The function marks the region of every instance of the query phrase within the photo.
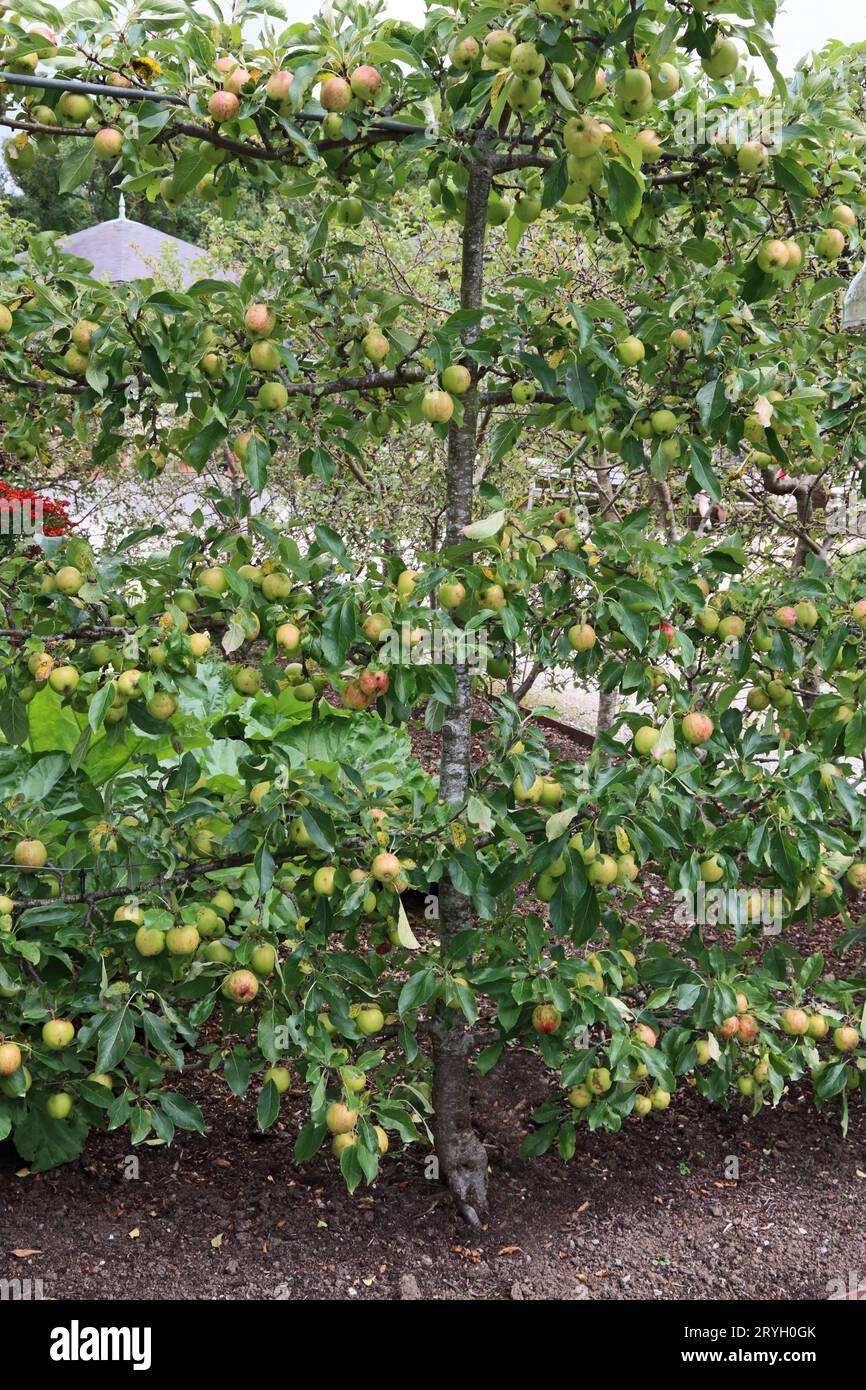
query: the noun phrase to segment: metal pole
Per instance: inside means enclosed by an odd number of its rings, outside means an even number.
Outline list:
[[[187,100],[179,96],[150,89],[131,87],[120,87],[68,78],[48,77],[38,77],[34,75],[0,72],[0,82],[8,85],[105,97],[129,101],[156,101],[183,107],[189,106]],[[383,118],[373,126],[388,132],[406,134],[425,134],[425,127]],[[312,113],[299,115],[295,118],[300,122],[322,122],[326,116]]]

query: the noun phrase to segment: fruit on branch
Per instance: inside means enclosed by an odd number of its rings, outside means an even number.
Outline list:
[[[265,87],[267,98],[279,105],[290,103],[293,75],[290,71],[280,70],[270,74]]]
[[[739,1019],[739,1038],[745,1044],[749,1044],[755,1041],[759,1035],[760,1029],[759,1025],[754,1016],[748,1013],[743,1013]]]
[[[707,607],[695,613],[695,622],[702,633],[709,635],[720,628],[720,620],[719,615],[715,609],[711,607]]]
[[[446,391],[436,390],[431,390],[426,392],[422,400],[421,409],[425,419],[431,423],[447,423],[452,417],[454,410],[454,403],[451,397]]]
[[[363,691],[357,681],[349,681],[342,694],[343,707],[353,711],[368,709],[371,700]]]
[[[848,869],[846,875],[846,879],[849,885],[858,891],[866,891],[866,863],[860,862],[855,862]]]
[[[704,744],[711,738],[714,728],[712,720],[706,715],[694,711],[684,717],[682,724],[682,732],[687,741],[694,746]]]
[[[280,571],[272,571],[263,577],[261,585],[263,595],[267,600],[272,602],[288,598],[292,590],[292,581],[288,575]]]
[[[739,64],[739,54],[735,43],[731,40],[718,36],[714,41],[709,55],[701,59],[701,65],[705,73],[713,80],[721,80],[733,74]]]
[[[218,124],[234,121],[239,116],[240,104],[238,97],[233,92],[222,90],[213,93],[208,102],[208,111],[212,120]]]
[[[42,1039],[44,1044],[49,1050],[56,1051],[65,1049],[72,1041],[75,1036],[75,1029],[71,1021],[64,1019],[52,1019],[44,1024],[42,1030]]]
[[[141,926],[136,932],[134,940],[135,947],[143,957],[151,957],[161,954],[166,944],[164,932],[156,928]]]
[[[280,365],[281,359],[279,349],[276,343],[268,339],[261,339],[252,344],[249,353],[249,360],[254,369],[261,372],[275,372]]]
[[[244,328],[248,336],[252,338],[269,338],[276,325],[276,312],[269,306],[262,303],[253,303],[246,309],[243,319]]]
[[[389,345],[387,337],[379,330],[375,328],[371,328],[362,340],[362,349],[366,358],[375,365],[382,363],[388,355]]]
[[[540,775],[535,776],[532,782],[527,784],[522,775],[518,774],[511,786],[516,800],[524,802],[536,803],[540,801],[543,787],[543,779]]]
[[[288,391],[281,381],[268,381],[261,386],[257,395],[257,404],[262,410],[271,411],[285,409],[288,402]]]
[[[79,592],[84,583],[84,577],[80,570],[73,566],[64,566],[56,573],[55,580],[57,590],[66,596],[74,596]]]
[[[349,1108],[343,1102],[334,1102],[328,1106],[325,1116],[325,1122],[328,1129],[333,1135],[347,1135],[356,1127],[358,1116],[358,1112]]]
[[[123,136],[121,131],[112,127],[107,127],[98,131],[94,138],[94,146],[97,158],[103,160],[114,160],[121,154],[123,142]]]
[[[843,204],[837,204],[831,209],[830,218],[830,225],[841,230],[854,228],[857,224],[857,220],[855,212],[849,205]]]
[[[647,114],[653,104],[652,83],[649,73],[635,67],[629,67],[617,82],[615,91],[617,106],[622,114],[632,119]]]
[[[374,100],[382,84],[382,77],[376,68],[363,63],[350,74],[350,86],[352,95],[366,104]]]
[[[172,717],[178,708],[177,702],[168,692],[158,692],[147,702],[147,710],[156,719],[166,721]]]
[[[361,1033],[365,1036],[371,1036],[381,1031],[385,1024],[384,1013],[377,1006],[365,1006],[360,1009],[355,1019],[356,1025]]]
[[[22,1066],[22,1056],[19,1046],[13,1042],[0,1043],[0,1077],[7,1077],[13,1075]]]
[[[541,76],[546,66],[546,60],[538,51],[534,44],[530,42],[522,42],[515,45],[511,53],[509,64],[511,70],[517,77],[526,78],[537,78]]]
[[[681,81],[680,72],[676,66],[668,62],[660,62],[651,73],[651,86],[652,94],[656,99],[661,100],[671,97],[679,90]]]
[[[817,624],[819,616],[815,604],[807,600],[798,602],[795,606],[795,612],[796,620],[799,626],[809,629],[814,628]]]
[[[313,890],[318,896],[331,897],[335,891],[336,869],[332,866],[323,866],[317,870],[313,877]]]
[[[255,696],[261,688],[261,673],[255,667],[239,667],[235,666],[232,673],[232,683],[236,692],[245,696]]]
[[[72,693],[77,687],[79,680],[79,674],[75,667],[69,665],[65,666],[54,667],[49,676],[48,681],[50,688],[60,695],[66,695]]]
[[[470,35],[457,42],[449,52],[449,57],[452,65],[460,71],[466,71],[470,69],[480,53],[480,47],[477,40]]]
[[[118,922],[128,922],[138,926],[144,925],[144,912],[142,908],[131,904],[126,903],[120,905],[115,911],[113,915],[113,921]]]
[[[15,864],[22,868],[29,870],[43,867],[47,862],[47,849],[42,841],[35,839],[17,842],[13,852],[13,859]]]
[[[781,1015],[780,1021],[783,1032],[790,1036],[804,1036],[808,1034],[810,1021],[807,1013],[803,1009],[791,1007],[784,1010]]]
[[[63,1091],[50,1094],[46,1101],[46,1112],[50,1118],[60,1120],[67,1118],[73,1109],[74,1103],[74,1096],[68,1092]]]
[[[662,147],[663,143],[661,137],[654,131],[650,129],[644,129],[639,132],[636,138],[641,154],[641,165],[647,165],[656,164],[661,157],[663,151]]]
[[[484,40],[484,54],[491,66],[499,68],[506,66],[510,60],[511,54],[516,44],[516,39],[509,31],[500,29],[489,31]]]
[[[860,1037],[858,1030],[850,1026],[841,1026],[833,1029],[833,1043],[838,1052],[845,1053],[852,1051],[859,1045]]]
[[[558,1030],[561,1020],[560,1011],[552,1004],[538,1004],[534,1009],[532,1015],[532,1027],[538,1034],[549,1034]]]
[[[700,877],[703,882],[708,883],[715,883],[721,880],[724,875],[724,866],[721,864],[716,855],[712,856],[702,861],[700,865]]]
[[[253,1001],[258,993],[259,983],[255,975],[249,970],[241,969],[228,974],[222,984],[222,993],[227,1000],[238,1005],[244,1005]]]
[[[603,854],[589,864],[587,872],[588,882],[598,886],[608,886],[616,880],[619,871],[616,860],[611,856]]]
[[[165,945],[170,955],[183,956],[193,954],[200,944],[200,934],[195,926],[191,924],[171,927],[165,934]]]
[[[640,726],[634,735],[633,744],[635,752],[641,755],[650,754],[658,741],[661,732],[653,726]]]
[[[511,393],[512,401],[519,406],[527,405],[533,402],[537,393],[537,389],[534,383],[528,382],[517,382],[512,386]]]
[[[468,390],[471,384],[471,374],[468,368],[461,364],[451,364],[443,372],[441,378],[442,386],[447,393],[454,395],[462,395]],[[399,579],[398,581],[398,593],[399,591]]]
[[[810,1015],[809,1019],[808,1036],[819,1041],[829,1033],[829,1021],[822,1015],[817,1013]]]
[[[861,626],[866,627],[866,597],[856,601],[852,608],[852,618]]]
[[[605,1067],[591,1068],[587,1078],[587,1083],[590,1090],[594,1096],[599,1096],[611,1089],[612,1084],[612,1080],[609,1069]]]
[[[580,1109],[586,1108],[593,1103],[593,1095],[587,1085],[576,1085],[569,1091],[568,1098],[569,1103],[573,1108]]]
[[[605,135],[604,127],[596,118],[586,115],[579,115],[568,120],[563,129],[563,141],[566,151],[580,160],[587,159],[601,149]]]
[[[846,240],[843,232],[838,227],[830,227],[821,234],[815,244],[815,252],[821,259],[832,262],[840,257],[846,248]]]
[[[759,141],[746,141],[737,151],[737,163],[741,172],[751,176],[763,172],[769,164],[769,153],[766,147]]]
[[[283,650],[290,653],[299,650],[301,646],[302,636],[300,629],[293,622],[285,622],[278,626],[275,633],[275,639],[278,646]],[[266,576],[267,579],[274,576]],[[264,580],[263,582],[263,593],[264,591]]]
[[[796,625],[797,619],[797,615],[796,610],[793,606],[787,605],[776,610],[774,617],[777,625],[786,629],[791,629]]]
[[[778,239],[769,239],[763,243],[759,250],[757,258],[759,267],[766,272],[776,272],[787,267],[789,260],[789,250],[786,242]]]
[[[92,99],[88,95],[69,92],[64,92],[60,97],[57,108],[59,114],[66,123],[79,125],[83,124],[92,113],[94,106]]]
[[[571,647],[576,651],[581,652],[589,650],[595,646],[597,639],[595,630],[590,624],[583,622],[577,622],[567,631],[567,639]]]
[[[371,873],[380,883],[391,884],[399,877],[402,865],[398,857],[391,852],[383,852],[376,856],[371,865]]]
[[[662,408],[652,412],[650,419],[653,431],[658,435],[668,435],[674,432],[677,426],[677,421],[676,417],[672,411],[666,408]]]
[[[527,193],[520,193],[514,204],[514,214],[521,223],[528,225],[538,220],[543,210],[542,201],[540,197]]]
[[[641,340],[634,335],[630,335],[617,344],[617,353],[622,363],[628,367],[635,367],[645,359],[645,347]]]
[[[703,1066],[707,1065],[713,1060],[713,1056],[709,1042],[704,1039],[699,1039],[695,1041],[696,1061],[699,1066]]]
[[[371,641],[378,642],[388,632],[393,629],[390,620],[386,615],[379,613],[371,613],[365,620],[363,624],[364,633]]]
[[[439,586],[437,595],[439,605],[445,609],[453,609],[460,606],[466,599],[466,587],[459,581],[445,582]]]
[[[657,1037],[655,1032],[649,1025],[643,1024],[638,1024],[634,1030],[634,1035],[636,1039],[650,1047],[656,1047]]]

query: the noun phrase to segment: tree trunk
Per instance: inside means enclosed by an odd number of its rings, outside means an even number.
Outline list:
[[[455,1010],[442,1011],[434,1038],[434,1135],[440,1170],[465,1218],[477,1225],[487,1209],[487,1153],[472,1129],[468,1053],[464,1024],[449,1017]],[[463,397],[463,423],[449,432],[446,472],[446,547],[457,543],[472,516],[479,405],[475,380]],[[464,802],[469,782],[471,742],[471,672],[465,662],[454,661],[456,692],[443,724],[440,773],[440,796],[448,805]],[[481,309],[483,298],[483,263],[487,208],[492,178],[490,165],[482,156],[471,165],[464,228],[461,288],[461,308]],[[471,903],[446,880],[439,885],[439,930],[443,956],[456,935],[472,925]],[[463,344],[472,343],[479,329],[473,324],[462,335]]]
[[[593,467],[596,479],[598,500],[598,515],[603,520],[608,520],[616,516],[610,477],[611,467],[606,450],[601,450]],[[600,691],[595,733],[605,732],[613,726],[617,718],[619,706],[618,691],[616,689],[609,691]]]

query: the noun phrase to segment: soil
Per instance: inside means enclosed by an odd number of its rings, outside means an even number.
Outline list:
[[[42,1278],[45,1297],[56,1299],[548,1299],[826,1299],[833,1279],[862,1281],[866,1271],[862,1208],[866,1194],[866,1115],[854,1105],[848,1140],[843,1140],[836,1118],[796,1092],[749,1123],[738,1109],[725,1112],[687,1092],[670,1111],[628,1124],[619,1135],[579,1133],[578,1152],[569,1165],[555,1154],[524,1161],[517,1152],[532,1107],[547,1094],[544,1070],[533,1056],[513,1051],[490,1077],[477,1080],[476,1122],[491,1156],[492,1219],[484,1229],[472,1232],[458,1219],[446,1190],[425,1175],[423,1154],[404,1153],[385,1163],[377,1185],[348,1196],[335,1160],[322,1155],[302,1169],[292,1161],[292,1143],[304,1117],[301,1093],[293,1094],[276,1126],[264,1136],[255,1133],[255,1098],[235,1099],[221,1081],[198,1074],[185,1078],[182,1088],[203,1106],[206,1136],[180,1136],[171,1148],[131,1148],[123,1132],[93,1136],[81,1160],[39,1176],[27,1175],[9,1144],[0,1146],[0,1278]]]
[[[335,1160],[325,1151],[303,1168],[293,1163],[292,1143],[307,1114],[300,1087],[289,1092],[276,1125],[263,1136],[255,1128],[255,1095],[235,1098],[220,1078],[187,1072],[178,1086],[203,1108],[206,1135],[179,1134],[173,1146],[131,1148],[127,1133],[93,1134],[81,1159],[43,1175],[30,1175],[9,1144],[0,1145],[0,1279],[39,1278],[49,1299],[331,1299],[824,1300],[836,1283],[866,1284],[866,1111],[854,1102],[848,1138],[843,1139],[835,1107],[818,1113],[806,1092],[792,1087],[775,1110],[767,1106],[752,1120],[737,1106],[726,1112],[683,1087],[670,1111],[627,1122],[621,1134],[578,1132],[578,1152],[568,1165],[555,1152],[525,1161],[518,1154],[533,1109],[548,1096],[549,1078],[538,1057],[515,1048],[490,1077],[475,1076],[475,1119],[490,1156],[492,1217],[480,1232],[462,1224],[445,1189],[425,1171],[426,1151],[411,1148],[388,1158],[375,1185],[348,1195]],[[669,921],[658,919],[652,934],[670,932]],[[827,924],[826,944],[839,932],[839,922]]]

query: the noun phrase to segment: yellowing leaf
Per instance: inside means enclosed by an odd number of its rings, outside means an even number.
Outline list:
[[[415,937],[410,926],[402,901],[398,901],[397,935],[399,941],[402,946],[408,949],[418,949],[420,944]]]

